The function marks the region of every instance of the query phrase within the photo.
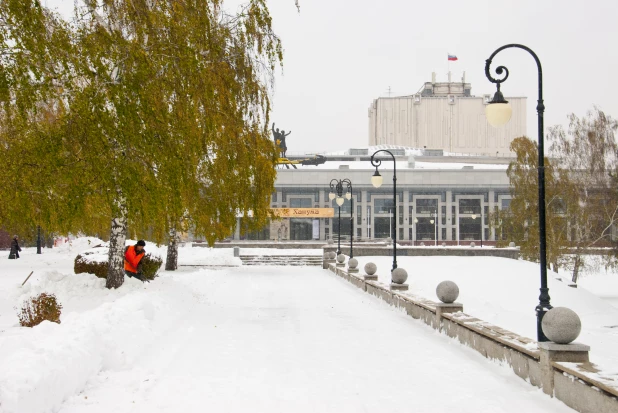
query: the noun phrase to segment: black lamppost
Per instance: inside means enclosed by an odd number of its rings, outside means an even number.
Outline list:
[[[383,177],[379,174],[378,169],[382,162],[381,160],[374,157],[381,152],[385,152],[389,154],[393,161],[393,212],[392,229],[391,229],[393,237],[393,259],[392,272],[397,268],[397,231],[396,233],[397,219],[396,214],[398,201],[397,203],[396,179],[396,160],[393,154],[387,150],[378,150],[372,155],[370,160],[372,165],[377,169],[371,179],[372,185],[378,189],[383,183]]]
[[[546,240],[546,216],[545,193],[544,148],[544,125],[543,120],[545,107],[543,102],[542,79],[542,68],[538,56],[528,47],[518,44],[507,44],[494,51],[486,61],[485,70],[486,77],[497,86],[497,90],[492,101],[486,107],[486,114],[488,122],[493,126],[502,126],[510,120],[512,110],[505,99],[500,90],[500,84],[507,80],[509,72],[505,66],[498,66],[495,71],[499,75],[505,73],[502,79],[493,78],[490,73],[490,67],[492,60],[500,51],[510,48],[518,48],[527,51],[534,59],[537,65],[538,73],[538,99],[537,104],[538,134],[538,206],[539,218],[541,286],[538,306],[536,307],[537,319],[537,340],[541,342],[548,341],[542,330],[542,320],[546,312],[551,309],[549,291],[547,281]]]
[[[42,254],[41,248],[42,244],[41,237],[41,227],[39,226],[37,226],[37,244],[36,242],[37,248],[37,254]]]
[[[350,259],[353,258],[353,225],[354,213],[353,198],[352,194],[353,190],[351,181],[347,179],[340,180],[336,179],[332,179],[330,183],[330,189],[329,198],[331,201],[336,198],[336,202],[339,208],[338,221],[338,246],[337,255],[341,254],[340,242],[341,236],[341,207],[344,202],[343,188],[346,184],[346,191],[345,198],[351,201],[350,233]]]

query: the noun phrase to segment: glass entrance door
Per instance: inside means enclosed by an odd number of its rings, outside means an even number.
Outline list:
[[[313,240],[313,219],[291,219],[290,226],[290,236],[291,240]]]

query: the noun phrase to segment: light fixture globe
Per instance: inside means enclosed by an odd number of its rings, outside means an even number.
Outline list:
[[[495,127],[499,127],[503,126],[508,123],[511,118],[512,114],[512,109],[509,103],[504,98],[501,92],[498,90],[495,94],[493,100],[486,105],[485,111],[487,120],[489,124]]]
[[[342,206],[344,203],[344,198],[342,197],[337,197],[336,202],[338,206]]]
[[[329,198],[332,202],[333,199],[335,199],[336,195],[334,192],[330,192],[329,194]]]
[[[383,178],[376,169],[376,171],[372,177],[371,180],[372,185],[376,188],[382,187],[381,186],[383,182]]]
[[[351,200],[352,196],[351,192],[347,192],[345,197],[346,197],[347,200]]]

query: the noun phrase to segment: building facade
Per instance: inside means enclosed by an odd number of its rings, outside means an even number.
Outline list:
[[[465,82],[465,74],[461,82],[451,82],[449,72],[449,81],[441,83],[435,81],[435,73],[432,82],[425,83],[418,93],[409,96],[391,97],[382,97],[374,100],[368,110],[368,145],[400,145],[409,147],[439,149],[450,152],[494,155],[510,153],[510,143],[514,138],[526,135],[526,97],[506,97],[512,107],[512,118],[508,124],[500,128],[493,128],[487,121],[485,115],[485,107],[493,96],[489,94],[478,96],[471,95],[471,84]]]
[[[329,200],[329,184],[332,179],[348,179],[353,183],[352,202],[346,199],[341,209],[341,239],[349,239],[351,230],[356,239],[383,239],[393,237],[392,230],[393,208],[395,208],[397,239],[414,245],[446,242],[450,245],[484,241],[495,241],[496,234],[489,224],[489,213],[496,208],[508,208],[511,198],[506,170],[508,158],[466,158],[463,165],[461,157],[425,156],[410,157],[404,149],[389,149],[397,155],[397,203],[393,203],[393,163],[391,158],[384,157],[380,171],[385,180],[381,188],[374,188],[371,184],[371,177],[376,169],[371,166],[369,159],[375,148],[354,150],[357,154],[332,157],[319,168],[279,169],[271,204],[272,208],[334,208],[335,218],[283,218],[285,232],[268,227],[259,232],[243,234],[241,220],[233,239],[262,240],[324,240],[338,237],[338,207],[334,200]]]

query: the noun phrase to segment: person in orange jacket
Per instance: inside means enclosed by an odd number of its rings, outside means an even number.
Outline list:
[[[129,277],[134,277],[142,281],[142,282],[147,281],[143,278],[142,269],[142,265],[141,261],[145,254],[144,248],[146,244],[144,240],[140,240],[133,246],[127,246],[125,249],[125,259],[124,264],[125,274]]]

